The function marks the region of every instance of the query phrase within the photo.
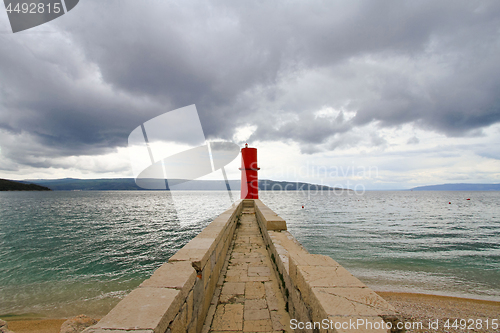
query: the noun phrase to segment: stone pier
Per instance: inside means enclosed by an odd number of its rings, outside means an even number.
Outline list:
[[[289,328],[290,317],[286,309],[286,304],[279,287],[278,279],[264,243],[256,217],[253,205],[243,206],[241,218],[235,232],[232,250],[228,257],[228,267],[223,273],[223,283],[216,293],[213,305],[214,313],[210,311],[206,319],[205,332],[285,332],[293,332]]]
[[[85,333],[122,333],[129,330],[138,333],[191,332],[195,333],[250,332],[398,332],[391,328],[397,320],[394,309],[384,300],[332,259],[326,256],[313,254],[304,249],[286,229],[286,222],[257,199],[240,201],[218,217],[196,237],[174,255],[149,278],[127,296],[96,325],[87,329]]]

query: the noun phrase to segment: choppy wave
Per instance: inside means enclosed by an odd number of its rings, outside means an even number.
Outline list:
[[[181,224],[177,219],[175,208],[166,192],[125,191],[121,192],[26,192],[0,193],[0,314],[38,313],[45,316],[69,316],[83,313],[101,317],[173,254],[201,231],[221,210],[219,198],[226,194],[220,192],[186,192],[181,194],[197,208],[191,219],[197,223]],[[289,230],[310,252],[329,255],[374,289],[417,292],[500,300],[500,192],[368,192],[360,196],[347,192],[341,195],[311,195],[299,192],[261,192],[261,199],[272,209],[287,220]]]
[[[298,193],[261,193],[261,199],[286,220],[290,231],[310,252],[324,254],[332,257],[375,290],[414,292],[495,300],[500,301],[500,192],[396,192],[367,192],[362,195],[355,195],[346,192],[341,195],[318,195],[310,196]]]

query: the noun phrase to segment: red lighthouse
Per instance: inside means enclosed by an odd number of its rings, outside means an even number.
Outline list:
[[[257,167],[257,148],[248,148],[248,144],[245,144],[245,148],[241,148],[242,162],[240,170],[242,171],[241,176],[241,199],[258,199],[258,173],[257,173],[260,168]]]

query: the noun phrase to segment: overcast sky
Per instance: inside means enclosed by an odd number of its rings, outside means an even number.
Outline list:
[[[259,149],[260,177],[278,180],[297,180],[352,187],[360,183],[368,189],[408,188],[419,185],[460,182],[499,183],[500,175],[500,1],[236,1],[82,0],[71,12],[51,22],[23,32],[12,34],[6,12],[0,9],[0,177],[12,179],[132,177],[127,147],[128,136],[137,126],[163,113],[192,104],[196,105],[205,136],[211,140],[230,140],[241,146],[246,142]],[[227,166],[228,177],[237,180],[239,160]]]

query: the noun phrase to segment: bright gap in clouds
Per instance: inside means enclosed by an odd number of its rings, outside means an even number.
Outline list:
[[[260,168],[259,179],[266,179],[307,182],[326,185],[352,188],[359,184],[368,190],[385,189],[405,189],[421,185],[464,182],[473,183],[489,183],[500,182],[500,125],[493,125],[483,130],[483,134],[474,137],[451,138],[432,132],[423,130],[411,125],[405,125],[398,128],[379,128],[375,122],[363,127],[354,129],[350,135],[357,142],[342,145],[335,141],[335,136],[325,143],[322,151],[312,154],[304,154],[301,150],[301,145],[295,142],[263,141],[249,142],[249,146],[257,148]],[[0,172],[0,177],[15,179],[98,178],[128,178],[133,176],[130,163],[129,150],[125,148],[118,148],[112,152],[103,155],[58,157],[51,160],[51,167],[43,169],[12,164],[12,170]],[[225,167],[228,179],[240,179],[240,155]],[[190,146],[155,142],[153,147],[164,149],[172,154],[186,150]],[[238,130],[236,136],[241,147],[255,129],[251,125]],[[220,179],[220,173],[212,173],[199,179]],[[328,151],[328,145],[336,144],[335,150]],[[3,165],[8,165],[9,161],[2,158]],[[417,138],[419,143],[411,143],[413,138]],[[378,141],[379,145],[374,145],[374,141]]]
[[[262,165],[261,178],[296,180],[347,186],[347,181],[363,182],[367,188],[407,188],[416,185],[449,182],[498,182],[499,136],[496,124],[500,122],[498,85],[500,76],[499,2],[486,1],[478,8],[476,2],[393,2],[353,1],[296,3],[284,2],[158,2],[146,7],[136,1],[109,1],[89,0],[70,14],[21,34],[3,34],[0,51],[0,177],[17,179],[75,177],[80,178],[131,177],[126,146],[126,138],[138,125],[166,112],[195,103],[206,137],[232,140],[242,147],[246,142],[259,149]],[[225,167],[230,179],[239,179],[239,160]],[[0,27],[8,28],[7,16],[0,18]]]
[[[476,183],[500,182],[500,148],[493,152],[490,148],[500,141],[500,125],[494,125],[484,130],[483,136],[459,138],[451,138],[432,132],[422,130],[410,125],[405,125],[395,129],[379,129],[374,123],[352,131],[351,137],[357,137],[357,143],[339,146],[333,151],[325,151],[309,155],[300,153],[300,146],[296,143],[258,142],[254,144],[259,147],[259,161],[262,168],[260,178],[279,180],[302,181],[333,186],[351,187],[360,184],[367,189],[403,189],[423,185],[463,182]],[[413,138],[418,138],[419,143],[408,143]],[[379,141],[380,145],[373,145],[374,138]],[[326,142],[325,147],[332,143]],[[481,149],[486,150],[483,154]]]

